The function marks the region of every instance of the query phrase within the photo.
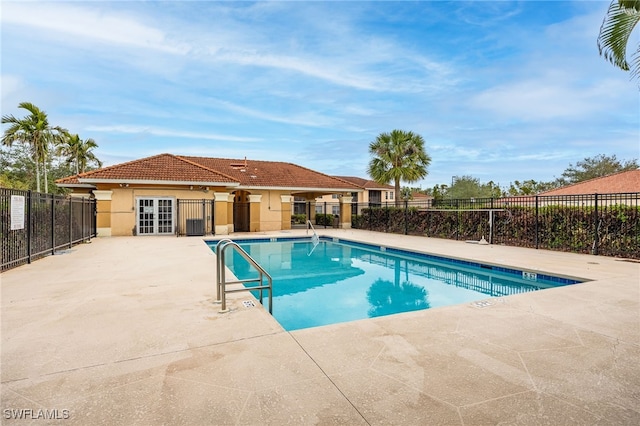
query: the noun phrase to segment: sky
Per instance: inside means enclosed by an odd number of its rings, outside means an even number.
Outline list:
[[[599,56],[596,40],[610,1],[373,1],[288,1],[258,2],[224,1],[101,1],[39,2],[2,0],[0,6],[1,40],[1,115],[25,116],[18,103],[32,102],[48,114],[50,122],[97,142],[95,153],[106,166],[162,153],[290,162],[327,174],[368,178],[369,145],[379,134],[397,129],[421,134],[431,161],[425,179],[404,185],[426,188],[451,182],[454,176],[466,176],[505,187],[517,180],[551,181],[581,160],[603,154],[623,160],[640,159],[640,93],[637,81]],[[637,28],[630,43],[639,44]]]

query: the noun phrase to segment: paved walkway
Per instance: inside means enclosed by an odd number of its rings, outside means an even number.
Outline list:
[[[515,425],[640,425],[640,264],[609,258],[347,230],[319,230],[319,234],[332,235],[452,256],[590,279],[587,283],[501,298],[484,308],[468,304],[288,332],[260,307],[246,308],[241,302],[250,298],[248,293],[231,294],[231,313],[221,314],[215,300],[215,256],[199,237],[104,237],[100,239],[1,274],[1,424],[128,425],[308,425],[392,425]],[[304,231],[294,230],[285,235],[304,235]],[[52,416],[60,420],[42,420]]]

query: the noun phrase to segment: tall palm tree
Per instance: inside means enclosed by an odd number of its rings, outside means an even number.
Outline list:
[[[421,135],[394,129],[391,133],[382,133],[377,136],[376,140],[370,143],[369,152],[374,156],[369,163],[368,172],[372,179],[381,184],[388,184],[394,181],[395,189],[395,202],[398,207],[401,201],[400,192],[400,182],[403,181],[411,183],[423,178],[427,175],[427,168],[431,161],[430,156],[425,152],[423,139]]]
[[[640,0],[613,0],[604,18],[597,41],[600,55],[619,68],[626,71],[631,70],[631,76],[634,77],[638,76],[640,72],[640,43],[633,54],[631,65],[627,60],[627,46],[633,30],[640,20]]]
[[[52,128],[49,124],[47,114],[32,103],[26,102],[21,102],[18,107],[24,109],[30,114],[20,120],[12,115],[6,115],[2,116],[2,124],[11,124],[5,131],[2,138],[2,144],[6,146],[10,146],[15,142],[19,142],[29,144],[36,169],[36,183],[37,191],[40,192],[40,167],[42,164],[45,186],[45,192],[48,192],[48,185],[46,165],[49,157],[50,145],[55,143],[56,134],[60,130],[57,128]]]
[[[60,153],[66,157],[67,164],[74,164],[75,168],[76,174],[84,173],[86,171],[87,167],[90,162],[96,163],[101,168],[102,163],[92,151],[99,146],[97,144],[93,139],[89,138],[84,140],[80,138],[78,134],[70,134],[66,131],[62,143],[60,146]]]

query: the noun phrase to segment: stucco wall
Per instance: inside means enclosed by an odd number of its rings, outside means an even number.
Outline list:
[[[289,195],[289,192],[281,191],[252,191],[252,194],[261,194],[262,196],[260,209],[261,227],[261,231],[267,231],[282,230],[282,216],[283,212],[281,198],[282,195]]]
[[[131,236],[136,225],[136,200],[141,197],[151,197],[181,199],[205,199],[209,200],[213,199],[213,191],[212,187],[208,192],[198,189],[163,188],[159,187],[141,188],[132,187],[122,188],[118,186],[108,188],[112,190],[111,201],[111,212],[110,216],[111,232],[111,236]]]
[[[216,214],[215,225],[217,234],[223,234],[233,232],[233,195],[228,188],[211,188],[207,191],[177,187],[137,187],[133,185],[124,188],[119,185],[105,185],[97,189],[102,192],[102,196],[108,198],[110,190],[110,200],[101,202],[101,206],[107,208],[99,212],[98,223],[111,227],[103,229],[103,235],[122,236],[130,236],[138,232],[136,228],[137,199],[142,198],[171,198],[175,200],[179,199],[208,200],[216,199]],[[257,216],[254,212],[259,212],[259,218],[255,217],[250,218],[252,231],[275,231],[290,228],[291,204],[287,204],[286,200],[292,199],[289,191],[269,190],[251,190],[247,193],[253,196],[260,196],[260,201],[257,206],[252,206],[252,216]],[[225,209],[226,215],[220,214],[221,209]],[[174,212],[174,222],[177,226],[177,219]],[[217,192],[219,199],[214,198]]]

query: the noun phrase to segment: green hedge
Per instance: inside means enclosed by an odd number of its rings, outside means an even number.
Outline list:
[[[488,240],[492,237],[492,243],[513,246],[536,248],[581,253],[595,253],[608,256],[640,259],[640,207],[625,205],[600,206],[596,215],[596,209],[591,206],[570,207],[564,206],[547,206],[539,208],[536,216],[536,208],[512,206],[507,210],[494,213],[493,228],[490,230],[488,211],[453,211],[408,209],[392,207],[383,208],[363,209],[361,215],[352,216],[352,227],[382,232],[416,235],[457,240],[479,240],[483,237]]]
[[[294,224],[305,224],[307,220],[306,214],[293,214],[295,215],[291,215],[291,222]]]
[[[316,225],[323,226],[333,226],[334,216],[335,215],[331,214],[316,213],[316,219],[315,217]]]

